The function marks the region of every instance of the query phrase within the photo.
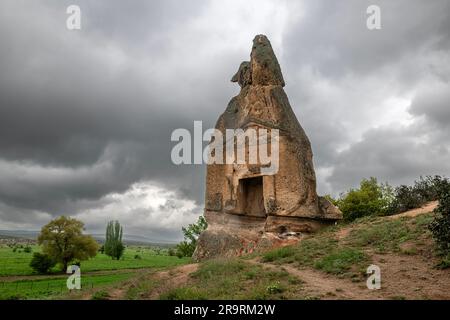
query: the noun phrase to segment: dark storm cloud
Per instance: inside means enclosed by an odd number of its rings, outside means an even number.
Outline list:
[[[166,44],[175,36],[169,32],[178,32],[185,20],[195,17],[196,6],[169,2],[149,4],[142,1],[128,7],[121,2],[95,5],[91,2],[76,2],[83,8],[82,15],[88,17],[81,36],[65,30],[65,4],[53,2],[51,8],[14,2],[9,2],[3,22],[5,26],[13,26],[17,37],[9,36],[10,28],[2,28],[2,51],[1,68],[8,71],[1,76],[0,101],[2,108],[0,120],[0,140],[1,156],[4,160],[25,162],[29,173],[24,180],[4,173],[0,186],[0,200],[13,206],[59,212],[71,202],[80,199],[94,199],[113,191],[124,191],[131,183],[143,179],[165,179],[169,187],[176,186],[198,200],[202,199],[201,182],[203,176],[201,168],[195,168],[194,184],[183,177],[192,175],[192,167],[173,167],[170,160],[170,134],[176,127],[190,128],[194,119],[205,120],[205,124],[212,126],[214,113],[206,114],[202,110],[210,107],[221,96],[219,86],[203,92],[202,85],[212,77],[199,68],[189,77],[186,70],[172,69],[162,61],[163,47],[153,44],[153,37]],[[55,167],[56,173],[51,170],[45,171],[45,183],[33,178],[33,173],[40,167]],[[175,50],[172,59],[182,62],[190,52]],[[181,48],[185,37],[176,37]],[[31,13],[38,19],[26,22]],[[64,179],[57,175],[66,168]],[[4,170],[9,171],[8,164],[4,164]],[[21,13],[24,7],[29,9]]]
[[[448,85],[450,72],[449,1],[346,1],[271,2],[267,1],[221,3],[212,1],[172,1],[40,1],[2,1],[0,9],[0,226],[38,226],[55,215],[72,214],[81,216],[92,230],[100,230],[112,211],[136,232],[148,230],[159,236],[177,234],[182,223],[189,223],[201,212],[204,190],[204,167],[198,165],[174,166],[170,159],[172,131],[177,128],[193,129],[193,120],[203,120],[204,129],[212,127],[229,100],[239,89],[228,81],[241,62],[249,57],[252,37],[258,33],[267,33],[278,57],[287,83],[286,90],[294,110],[312,142],[320,192],[337,193],[357,184],[361,178],[372,175],[393,183],[409,182],[421,174],[450,173],[448,149]],[[82,10],[82,30],[71,32],[65,28],[65,9],[70,4],[79,4]],[[366,27],[366,9],[369,4],[379,4],[382,11],[382,30],[369,32]],[[154,199],[151,205],[138,199]],[[133,223],[146,220],[142,227]],[[160,223],[165,215],[171,219]]]
[[[316,169],[330,172],[329,176],[319,181],[319,191],[337,194],[357,185],[363,177],[377,176],[394,184],[411,182],[421,174],[450,174],[450,169],[444,164],[450,160],[448,153],[443,151],[442,146],[448,146],[448,131],[444,131],[448,110],[448,84],[450,72],[450,2],[438,1],[425,5],[420,1],[351,1],[341,2],[315,1],[305,2],[301,16],[288,29],[283,40],[284,48],[281,59],[287,84],[287,91],[294,109],[312,142]],[[366,8],[372,4],[380,5],[382,30],[371,31],[366,28]],[[437,157],[428,162],[422,157],[412,157],[409,151],[424,154],[433,154]],[[414,130],[420,124],[430,130],[426,132]],[[434,138],[427,143],[419,143],[429,138],[431,134]],[[437,130],[433,124],[441,125]],[[413,102],[408,108],[408,100]]]
[[[410,129],[397,129],[383,128],[369,131],[364,136],[362,141],[354,144],[347,150],[340,153],[336,160],[333,173],[329,179],[333,189],[343,191],[352,186],[358,185],[361,180],[372,176],[378,178],[380,182],[388,182],[395,185],[404,184],[410,184],[420,176],[433,175],[448,175],[450,171],[450,150],[447,145],[443,145],[430,140],[420,141],[424,133]]]
[[[440,50],[448,50],[450,43],[450,4],[447,0],[433,1],[426,5],[420,0],[411,1],[407,0],[393,1],[348,0],[344,3],[332,1],[315,1],[305,2],[304,15],[294,23],[289,29],[284,40],[287,45],[285,52],[285,57],[288,67],[298,67],[298,63],[310,65],[329,77],[343,77],[350,73],[365,74],[377,71],[386,66],[395,68],[400,59],[417,54],[419,50],[425,49]],[[381,10],[381,29],[376,31],[368,30],[366,26],[366,8],[370,5],[378,5]]]

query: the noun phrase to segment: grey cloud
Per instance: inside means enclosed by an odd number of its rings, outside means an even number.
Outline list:
[[[450,86],[449,82],[444,84],[439,84],[430,88],[427,88],[424,92],[420,92],[414,100],[410,108],[411,113],[418,116],[425,116],[428,121],[445,129],[445,128],[450,129]]]
[[[225,5],[244,8],[241,21],[216,16],[218,3],[174,1],[136,1],[131,4],[120,1],[39,1],[3,1],[0,7],[0,164],[0,225],[38,225],[57,214],[80,215],[95,230],[105,222],[83,214],[112,204],[107,197],[111,194],[126,195],[134,184],[141,181],[177,193],[153,211],[146,207],[128,212],[127,220],[131,226],[135,217],[152,217],[158,210],[185,217],[179,221],[190,222],[200,213],[204,192],[204,167],[199,165],[175,166],[170,162],[170,133],[177,128],[192,129],[194,120],[203,120],[204,129],[212,127],[230,99],[239,89],[228,81],[242,60],[248,60],[252,34],[245,43],[231,41],[256,30],[248,23],[273,3],[260,1],[255,5],[236,2]],[[284,1],[276,5],[286,15],[282,32],[276,31],[275,19],[260,24],[274,34],[271,39],[287,84],[286,90],[294,110],[312,142],[316,170],[329,173],[320,176],[319,189],[337,193],[357,184],[362,177],[374,175],[393,183],[407,182],[421,174],[448,173],[448,97],[450,33],[449,2],[436,0],[428,4],[417,1],[348,1],[343,2],[315,1],[295,3]],[[82,9],[83,25],[80,33],[65,30],[65,6],[78,3]],[[369,4],[380,4],[383,30],[372,32],[365,28],[365,10]],[[179,227],[153,226],[146,225],[144,229],[159,235],[179,236]],[[412,98],[410,109],[385,103],[389,97]],[[185,213],[176,213],[187,198],[199,206]],[[404,116],[412,117],[412,125],[406,128],[399,124]],[[249,11],[254,15],[244,20]],[[433,155],[428,161],[424,154]]]
[[[443,145],[439,142],[428,139],[427,134],[420,126],[425,124],[419,123],[415,126],[400,128],[379,128],[368,131],[360,142],[354,144],[348,149],[340,153],[336,158],[336,162],[332,173],[328,180],[335,190],[345,191],[350,187],[358,185],[361,179],[373,176],[378,178],[380,182],[388,182],[393,185],[410,184],[420,176],[433,175],[439,175],[448,176],[450,172],[450,149],[447,143]]]
[[[343,4],[339,2],[322,1],[306,2],[303,11],[304,16],[296,21],[287,33],[284,42],[290,44],[286,50],[285,57],[291,67],[293,63],[311,65],[324,75],[336,77],[342,77],[349,73],[363,74],[373,72],[387,66],[394,66],[407,56],[422,50],[437,50],[449,48],[450,13],[450,5],[448,1],[435,1],[426,5],[421,1],[369,1],[349,0]],[[366,8],[373,4],[378,5],[381,10],[382,29],[377,31],[369,31],[366,26]]]

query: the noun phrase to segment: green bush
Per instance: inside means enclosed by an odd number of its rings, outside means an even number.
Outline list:
[[[179,258],[184,257],[191,257],[195,250],[197,244],[197,240],[200,235],[207,227],[207,223],[204,217],[200,216],[197,222],[193,224],[189,224],[187,228],[183,227],[182,230],[185,240],[179,243],[176,247],[176,254]]]
[[[437,175],[433,177],[432,176],[422,177],[415,181],[413,186],[402,185],[396,188],[394,194],[394,200],[390,204],[388,210],[388,214],[396,214],[420,207],[429,201],[437,200],[439,196],[439,192],[446,183],[447,179]]]
[[[446,180],[446,181],[441,183],[439,190],[439,202],[438,206],[435,210],[436,215],[434,219],[430,224],[429,227],[438,246],[442,253],[446,255],[450,254],[450,181]]]
[[[425,201],[431,201],[439,199],[440,190],[445,184],[447,179],[437,175],[433,177],[431,176],[427,176],[424,178],[421,176],[419,180],[415,182],[414,188],[416,193]]]
[[[195,246],[192,245],[192,243],[188,243],[187,241],[181,241],[176,247],[176,255],[178,258],[187,257],[191,257],[193,254],[195,250]]]
[[[23,251],[26,253],[31,253],[32,252],[32,248],[30,246],[26,246]]]
[[[41,253],[35,252],[32,259],[30,263],[30,267],[35,271],[38,273],[42,274],[46,274],[47,273],[56,265],[56,261],[49,256]]]
[[[395,189],[395,199],[391,205],[389,209],[389,214],[396,214],[410,210],[422,206],[426,201],[412,186],[401,185]]]
[[[376,178],[371,177],[370,179],[364,179],[361,181],[359,189],[351,189],[339,199],[335,201],[336,204],[342,212],[345,220],[350,221],[366,216],[379,215],[383,215],[385,214],[391,200],[391,188],[387,185],[379,185]]]

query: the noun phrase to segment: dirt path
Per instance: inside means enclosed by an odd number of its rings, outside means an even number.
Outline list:
[[[313,297],[318,297],[321,299],[356,299],[360,300],[393,299],[429,299],[450,300],[450,271],[435,269],[432,262],[425,256],[421,255],[407,256],[391,254],[373,255],[373,263],[377,265],[381,268],[381,289],[377,290],[371,290],[367,288],[365,281],[353,283],[351,279],[345,278],[341,279],[336,276],[326,274],[310,268],[298,269],[289,265],[279,265],[264,263],[254,260],[250,260],[249,262],[261,265],[267,268],[278,270],[282,268],[294,276],[303,281],[303,289],[306,296]]]
[[[260,265],[269,269],[278,270],[281,268],[302,281],[303,282],[302,286],[306,296],[311,297],[318,297],[322,299],[360,299],[364,300],[371,299],[379,299],[381,298],[375,290],[369,290],[364,283],[355,283],[348,279],[341,279],[331,275],[328,275],[310,268],[298,269],[289,265],[279,265],[267,263],[263,263],[257,260],[249,260],[249,262]]]
[[[155,288],[148,297],[150,299],[158,299],[161,293],[165,292],[168,289],[174,288],[182,286],[188,282],[190,274],[198,270],[199,266],[199,263],[189,264],[167,271],[163,271],[159,272],[154,277],[165,285]]]
[[[431,258],[431,253],[425,248],[424,252],[413,255],[383,254],[384,255],[376,254],[372,255],[373,263],[381,267],[381,275],[382,289],[379,290],[383,297],[389,299],[397,298],[418,299],[425,299],[450,300],[450,269],[443,270],[435,268],[435,261]]]
[[[395,219],[403,217],[414,217],[423,214],[431,212],[437,207],[438,203],[438,201],[427,202],[424,206],[414,209],[396,215],[388,216],[388,218],[393,219]]]
[[[140,298],[143,299],[158,299],[160,294],[171,288],[182,286],[189,280],[189,275],[197,270],[199,265],[195,263],[193,264],[189,264],[173,268],[169,270],[159,271],[152,273],[144,274],[124,283],[122,287],[118,288],[112,288],[108,293],[108,300],[118,300],[125,299],[128,291],[130,287],[139,285],[139,283],[147,281],[156,281],[158,284],[150,291],[143,294]],[[89,294],[84,297],[88,300],[93,294]]]

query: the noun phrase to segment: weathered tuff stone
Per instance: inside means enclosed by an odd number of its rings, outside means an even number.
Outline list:
[[[227,108],[217,121],[216,128],[224,134],[226,129],[278,129],[280,133],[279,142],[279,171],[274,175],[263,174],[259,164],[211,164],[207,166],[205,212],[205,217],[208,223],[208,229],[200,236],[194,258],[198,260],[219,256],[234,256],[274,246],[286,245],[287,241],[283,234],[295,234],[313,232],[342,218],[342,213],[326,199],[316,195],[316,181],[312,158],[312,152],[309,140],[299,123],[291,107],[287,96],[283,89],[285,84],[278,62],[268,39],[263,35],[257,35],[253,41],[251,60],[242,62],[237,72],[230,81],[239,83],[241,89],[240,93],[230,101]],[[295,237],[289,237],[290,244]]]

